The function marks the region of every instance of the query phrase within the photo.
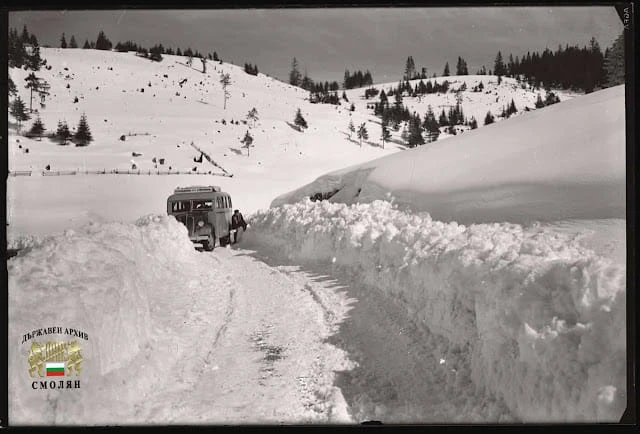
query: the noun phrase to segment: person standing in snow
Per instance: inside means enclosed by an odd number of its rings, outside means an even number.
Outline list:
[[[243,228],[243,232],[246,231],[247,225],[242,215],[237,208],[232,216],[231,223],[231,227],[233,236],[232,243],[235,244],[238,239],[238,231],[241,226]]]

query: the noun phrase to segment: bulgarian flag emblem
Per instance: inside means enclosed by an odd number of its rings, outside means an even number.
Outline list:
[[[46,365],[46,375],[47,377],[52,376],[64,376],[65,374],[65,362],[47,362]]]

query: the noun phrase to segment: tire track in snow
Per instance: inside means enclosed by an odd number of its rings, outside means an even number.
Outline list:
[[[227,285],[229,289],[229,298],[222,325],[218,329],[212,343],[211,348],[205,357],[205,363],[198,374],[202,374],[210,365],[212,356],[220,338],[223,337],[228,328],[229,324],[232,320],[235,308],[235,294],[236,290],[231,282],[231,276],[227,274],[226,279]]]
[[[332,315],[332,301],[322,292],[329,284],[304,273],[287,273],[246,255],[245,250],[228,248],[202,254],[201,266],[209,269],[198,278],[199,286],[189,293],[192,299],[185,331],[180,337],[182,359],[167,371],[176,374],[139,407],[138,418],[155,423],[222,423],[226,424],[263,423],[310,423],[345,422],[349,420],[341,393],[333,384],[334,372],[345,365],[344,353],[326,342],[337,320]],[[213,309],[200,301],[199,296],[211,300],[206,290],[220,293],[215,298],[224,299],[224,304],[217,302]]]

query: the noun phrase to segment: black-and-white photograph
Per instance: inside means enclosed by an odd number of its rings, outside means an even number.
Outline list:
[[[634,27],[631,6],[479,5],[442,7],[281,7],[212,9],[8,10],[6,232],[8,305],[8,411],[3,426],[485,424],[637,423],[628,406],[632,395],[627,300],[627,162],[630,70],[628,49]]]

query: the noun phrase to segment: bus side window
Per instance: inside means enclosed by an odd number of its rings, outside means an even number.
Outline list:
[[[231,198],[229,196],[229,208],[232,208],[233,207]]]

